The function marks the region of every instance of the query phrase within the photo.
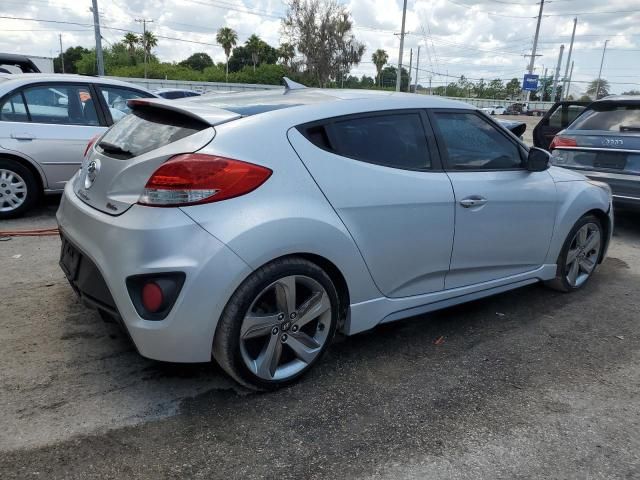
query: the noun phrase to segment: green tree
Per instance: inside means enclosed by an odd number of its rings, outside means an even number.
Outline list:
[[[246,66],[253,66],[253,58],[252,53],[247,45],[242,45],[235,48],[232,55],[229,60],[229,72],[237,72],[241,70]],[[276,49],[261,40],[256,66],[257,67],[262,64],[275,64],[278,59],[278,53]]]
[[[82,55],[89,53],[89,50],[81,46],[74,47],[69,47],[62,55],[62,60],[59,54],[54,60],[54,73],[62,73],[62,66],[61,59],[64,63],[64,69],[65,73],[78,73],[77,69],[76,64],[82,57]]]
[[[260,39],[256,34],[252,34],[245,43],[245,47],[246,47],[251,56],[254,72],[259,61],[265,42]]]
[[[306,72],[322,87],[326,85],[330,79],[335,79],[353,66],[359,64],[365,51],[365,46],[356,40],[353,34],[353,22],[349,11],[335,0],[291,0],[288,6],[288,10],[285,18],[282,22],[283,32],[289,40],[305,58]]]
[[[382,70],[381,74],[382,84],[382,88],[389,88],[395,90],[396,81],[397,77],[397,68],[393,66],[387,66]],[[403,66],[401,72],[401,90],[403,91],[408,88],[409,77],[408,72]]]
[[[377,49],[372,55],[371,59],[375,66],[377,73],[377,77],[376,75],[378,85],[381,85],[381,73],[384,66],[388,61],[388,54],[385,50],[381,49]]]
[[[156,36],[152,32],[147,30],[143,35],[141,40],[142,46],[147,55],[151,55],[151,50],[158,45],[158,40]]]
[[[290,43],[286,42],[285,43],[281,43],[277,50],[278,58],[282,60],[285,66],[290,66],[289,64],[295,57],[295,46]]]
[[[623,92],[622,91],[622,95],[630,95],[639,96],[640,94],[640,90],[632,90]]]
[[[485,91],[485,98],[500,99],[505,97],[505,88],[502,79],[494,79],[489,82]]]
[[[595,79],[589,83],[589,85],[586,91],[586,94],[593,98],[597,99],[602,98],[609,95],[610,90],[610,86],[609,82],[605,79]]]
[[[133,33],[129,32],[124,35],[123,42],[126,46],[129,52],[130,58],[134,59],[136,51],[136,47],[140,44],[140,37]]]
[[[188,57],[187,59],[179,63],[179,65],[185,66],[198,71],[204,71],[205,68],[210,67],[214,65],[213,61],[210,56],[206,53],[202,52],[197,52]]]
[[[473,89],[472,89],[474,93],[477,98],[485,98],[485,96],[487,85],[484,79],[480,79],[473,87]]]
[[[235,47],[237,43],[238,37],[237,33],[232,29],[228,27],[223,27],[218,30],[216,37],[216,41],[221,45],[224,50],[226,58],[226,68],[225,81],[229,82],[228,81],[229,65],[229,58],[231,54],[233,47]]]
[[[521,89],[521,84],[519,78],[513,78],[505,85],[505,92],[507,96],[511,99],[515,99],[520,95]]]

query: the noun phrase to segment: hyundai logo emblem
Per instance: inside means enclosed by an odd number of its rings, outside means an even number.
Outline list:
[[[93,160],[88,164],[85,179],[85,189],[89,189],[94,183],[98,173],[99,173],[100,165],[98,160]]]

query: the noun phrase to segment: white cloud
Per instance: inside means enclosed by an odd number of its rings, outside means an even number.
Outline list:
[[[530,53],[538,8],[533,0],[452,0],[414,0],[408,2],[404,64],[408,64],[410,49],[420,47],[421,82],[425,83],[430,70],[435,85],[448,79],[441,74],[487,79],[521,77],[528,60],[522,55]],[[640,88],[640,5],[638,0],[610,0],[605,3],[594,0],[551,2],[545,4],[536,69],[537,73],[555,68],[560,43],[565,43],[565,60],[575,12],[616,11],[620,13],[594,15],[580,14],[574,51],[574,84],[576,92],[597,75],[604,40],[610,38],[603,74],[612,84],[614,92]],[[111,43],[119,40],[124,32],[113,29],[142,30],[135,18],[150,18],[155,21],[148,27],[159,35],[214,45],[216,30],[224,24],[236,29],[242,43],[253,32],[274,46],[280,42],[280,23],[277,17],[285,11],[286,5],[281,0],[99,0],[104,38]],[[401,0],[342,0],[353,14],[356,37],[368,47],[362,62],[352,73],[372,75],[375,70],[370,61],[371,53],[380,47],[388,51],[391,64],[397,64],[398,47],[402,8]],[[0,19],[0,51],[55,56],[59,50],[58,33],[62,33],[64,46],[93,44],[93,29],[89,26],[43,23],[20,20]],[[0,4],[0,15],[91,24],[90,2],[71,0],[3,0]],[[155,53],[163,60],[178,61],[197,51],[206,51],[218,62],[225,58],[220,47],[161,39]],[[255,16],[246,10],[260,13]]]

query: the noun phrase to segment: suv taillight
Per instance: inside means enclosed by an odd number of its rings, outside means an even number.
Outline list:
[[[555,136],[552,141],[549,148],[550,151],[558,147],[573,147],[577,146],[577,142],[575,138],[569,137],[559,136]]]
[[[164,207],[183,206],[214,202],[244,195],[256,189],[268,179],[272,173],[270,169],[249,163],[218,156],[193,153],[179,155],[170,159],[158,168],[148,181],[138,203],[143,205]]]
[[[93,136],[89,141],[85,149],[83,157],[86,157],[91,148],[99,137],[100,137],[100,134]]]

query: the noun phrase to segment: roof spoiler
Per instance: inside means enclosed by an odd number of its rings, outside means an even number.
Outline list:
[[[287,77],[283,77],[282,82],[285,88],[285,92],[287,92],[293,90],[306,89],[307,87],[299,83],[293,81]]]
[[[241,117],[241,115],[221,108],[209,106],[201,106],[196,103],[184,103],[179,101],[153,98],[137,98],[127,100],[128,106],[133,110],[147,107],[159,109],[184,115],[199,121],[207,123],[213,126],[221,124]]]

